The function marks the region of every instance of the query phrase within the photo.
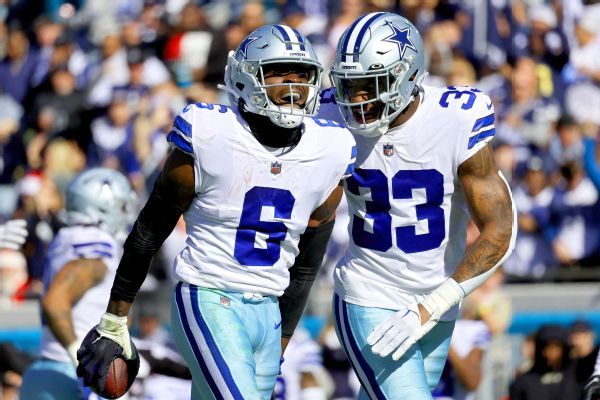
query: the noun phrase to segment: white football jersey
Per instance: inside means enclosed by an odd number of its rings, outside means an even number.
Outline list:
[[[98,322],[101,316],[105,312],[109,299],[112,285],[122,252],[122,244],[116,242],[110,234],[95,226],[73,226],[62,228],[52,242],[47,253],[44,270],[44,288],[46,292],[56,274],[69,262],[79,259],[101,259],[107,267],[107,273],[102,281],[88,290],[74,305],[72,311],[73,326],[77,339],[81,342],[85,336]],[[41,357],[63,362],[72,362],[65,348],[56,339],[46,324],[42,315],[42,326]]]
[[[299,236],[305,231],[311,213],[324,202],[342,178],[353,172],[356,148],[352,135],[338,123],[305,117],[303,134],[297,146],[285,152],[280,149],[269,149],[260,144],[252,134],[248,125],[235,108],[210,104],[198,103],[186,107],[176,118],[168,140],[181,150],[193,156],[195,160],[196,197],[184,215],[188,237],[186,247],[175,259],[175,274],[179,280],[199,286],[255,294],[280,296],[289,283],[288,268],[292,266],[298,251]]]
[[[465,87],[436,88],[426,85],[421,95],[421,103],[414,115],[402,126],[391,129],[384,135],[372,138],[355,135],[358,153],[354,173],[344,182],[351,220],[348,229],[350,240],[349,249],[335,271],[335,290],[345,301],[363,306],[398,309],[420,300],[451,276],[464,253],[466,240],[466,225],[469,218],[465,197],[457,172],[459,165],[476,153],[490,141],[495,133],[493,107],[490,98],[476,89]],[[323,112],[331,118],[335,116],[331,101],[322,103]],[[456,316],[456,306],[445,318],[453,320]]]

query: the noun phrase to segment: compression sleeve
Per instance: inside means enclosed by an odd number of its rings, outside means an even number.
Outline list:
[[[122,301],[132,303],[148,272],[152,258],[172,231],[178,220],[185,210],[177,205],[169,192],[174,192],[163,188],[159,185],[160,177],[158,177],[153,190],[146,204],[140,213],[124,245],[124,252],[118,267],[111,292],[111,300]]]
[[[282,337],[287,338],[291,337],[304,310],[313,283],[317,275],[326,252],[327,244],[333,230],[335,220],[312,228],[307,228],[305,232],[301,236],[299,243],[299,253],[293,266],[289,269],[290,275],[290,283],[279,300],[279,305],[282,318]]]

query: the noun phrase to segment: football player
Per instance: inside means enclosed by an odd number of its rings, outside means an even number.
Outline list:
[[[593,374],[589,379],[584,389],[583,398],[585,400],[600,400],[600,353],[597,358]]]
[[[104,387],[108,365],[116,356],[131,357],[132,350],[126,324],[127,315],[137,292],[147,273],[150,261],[183,212],[187,229],[187,246],[174,261],[175,273],[180,281],[175,288],[172,304],[172,326],[176,341],[192,373],[194,399],[270,399],[279,369],[282,340],[290,337],[297,323],[332,229],[335,209],[342,193],[339,181],[352,172],[356,146],[352,136],[341,124],[314,118],[318,105],[322,68],[309,41],[295,30],[283,25],[266,25],[252,32],[229,57],[225,73],[225,88],[229,94],[231,106],[198,103],[189,105],[176,117],[168,139],[174,146],[157,181],[126,242],[107,309],[98,326],[89,333],[78,353],[79,364],[78,373],[87,384]]]
[[[310,336],[309,332],[303,329],[297,329],[286,348],[285,359],[281,366],[281,373],[277,378],[277,382],[274,392],[274,400],[325,400],[329,398],[334,385],[332,379],[323,364],[320,346]]]
[[[445,362],[459,302],[483,282],[511,252],[515,236],[515,213],[508,184],[494,163],[490,141],[495,134],[493,105],[490,98],[476,89],[468,87],[433,88],[422,84],[426,74],[423,42],[417,29],[402,16],[381,12],[361,16],[343,34],[337,47],[330,75],[335,88],[322,93],[321,113],[335,119],[334,101],[346,125],[355,135],[358,153],[353,174],[343,182],[351,219],[348,230],[351,238],[348,251],[335,270],[334,312],[337,331],[362,385],[361,398],[382,399],[431,399],[431,391],[436,385]],[[482,233],[465,254],[465,228],[469,218],[473,219]]]
[[[133,216],[132,208],[135,197],[127,178],[117,171],[104,168],[94,168],[81,173],[69,185],[66,191],[65,218],[68,226],[62,227],[48,249],[44,271],[44,294],[41,302],[42,312],[42,335],[40,357],[24,373],[20,395],[22,399],[67,400],[87,399],[91,392],[78,382],[76,373],[77,357],[76,352],[86,333],[95,326],[106,306],[106,297],[109,293],[122,251],[122,243]]]

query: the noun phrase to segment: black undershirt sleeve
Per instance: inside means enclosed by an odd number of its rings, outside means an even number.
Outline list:
[[[152,258],[173,230],[185,209],[178,206],[170,193],[174,192],[160,186],[160,176],[156,182],[148,200],[138,217],[131,232],[124,243],[124,252],[118,267],[111,292],[111,300],[132,303],[147,275]]]
[[[320,268],[327,249],[327,244],[332,233],[335,221],[331,221],[314,228],[307,228],[300,238],[299,245],[299,253],[295,260],[294,265],[289,269],[290,275],[290,283],[283,294],[279,299],[279,305],[282,318],[282,337],[287,339],[291,337],[305,308],[310,292],[312,286]]]

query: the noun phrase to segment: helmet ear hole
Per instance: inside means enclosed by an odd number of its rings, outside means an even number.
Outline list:
[[[416,70],[413,75],[409,78],[409,82],[413,82],[416,78],[418,74],[419,70]]]
[[[243,91],[245,87],[245,85],[243,83],[239,82],[238,83],[237,81],[236,86],[240,91]]]

